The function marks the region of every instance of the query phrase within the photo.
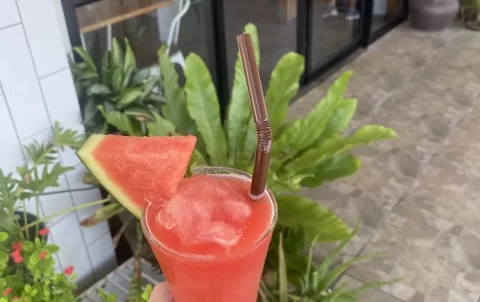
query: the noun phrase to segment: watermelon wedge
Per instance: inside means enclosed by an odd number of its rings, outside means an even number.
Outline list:
[[[96,134],[90,136],[81,148],[77,151],[77,155],[98,181],[103,185],[105,189],[133,214],[139,218],[146,202],[150,202],[161,205],[172,197],[185,173],[196,142],[195,136],[149,137],[138,137],[114,135],[100,135]]]

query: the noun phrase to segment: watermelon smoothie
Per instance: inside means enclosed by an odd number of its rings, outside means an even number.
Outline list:
[[[143,230],[168,281],[175,302],[254,302],[257,298],[260,280],[268,248],[277,217],[277,207],[273,196],[269,191],[259,200],[252,201],[248,196],[251,182],[250,176],[243,172],[226,168],[205,167],[196,169],[193,176],[182,180],[174,196],[161,207],[152,203],[147,205],[142,218]]]

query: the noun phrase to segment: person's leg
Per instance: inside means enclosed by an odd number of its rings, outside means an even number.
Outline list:
[[[352,21],[352,20],[356,20],[360,18],[360,15],[357,9],[357,0],[349,0],[349,8],[346,17],[346,19]]]
[[[323,19],[324,18],[332,16],[337,16],[338,14],[336,7],[336,5],[335,0],[329,0],[328,3],[327,9],[322,15]]]

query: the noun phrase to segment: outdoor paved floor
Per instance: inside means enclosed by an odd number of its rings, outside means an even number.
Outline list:
[[[348,271],[347,281],[363,283],[402,278],[400,282],[365,295],[363,301],[374,302],[480,302],[480,38],[480,34],[466,30],[458,26],[440,33],[425,33],[414,31],[406,23],[387,35],[342,69],[355,71],[347,94],[358,98],[358,109],[351,130],[363,124],[381,124],[394,128],[400,137],[360,149],[356,154],[361,157],[363,164],[360,173],[305,193],[329,207],[353,226],[360,218],[363,225],[357,237],[348,248],[344,257],[380,252],[388,254],[387,258],[372,261]],[[299,99],[291,108],[290,117],[294,118],[306,114],[320,99],[336,74]]]

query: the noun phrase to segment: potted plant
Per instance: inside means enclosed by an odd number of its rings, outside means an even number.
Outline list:
[[[417,29],[427,31],[440,31],[451,25],[459,11],[460,5],[458,0],[417,0],[409,2],[409,16],[412,26]]]
[[[59,150],[68,145],[78,146],[84,140],[75,131],[65,130],[56,123],[54,127],[54,140],[40,143],[36,141],[25,146],[25,150],[30,163],[16,168],[18,173],[17,178],[10,174],[6,175],[0,168],[0,302],[23,301],[27,302],[40,301],[73,301],[75,296],[75,288],[73,266],[68,266],[62,273],[55,273],[54,268],[55,262],[52,256],[59,250],[58,245],[48,244],[47,237],[49,230],[46,226],[46,221],[60,215],[68,213],[82,207],[104,203],[105,200],[98,201],[64,210],[39,220],[39,196],[44,193],[46,189],[59,186],[58,181],[60,176],[74,168],[61,166],[56,156]],[[27,213],[26,201],[31,198],[35,201],[36,214]]]
[[[463,2],[462,0],[461,13],[461,18],[465,26],[470,29],[478,31],[480,30],[480,0],[464,0]]]
[[[343,73],[329,89],[326,95],[306,117],[293,121],[286,121],[289,102],[298,92],[300,78],[304,70],[303,56],[290,52],[280,59],[272,73],[266,94],[266,100],[274,137],[270,171],[268,177],[268,185],[275,195],[278,205],[278,220],[265,268],[265,277],[278,270],[280,258],[285,260],[288,283],[295,284],[295,277],[309,266],[309,257],[304,252],[304,246],[313,242],[333,242],[352,238],[349,228],[333,213],[319,203],[298,194],[304,187],[316,187],[325,182],[352,175],[360,168],[360,160],[349,152],[353,149],[383,139],[394,138],[394,130],[378,125],[365,125],[350,135],[343,134],[356,110],[356,99],[345,99],[343,95],[352,72]],[[241,60],[237,56],[234,81],[229,108],[225,121],[220,120],[219,106],[215,88],[206,65],[198,55],[190,54],[186,60],[185,72],[186,86],[179,85],[177,71],[163,48],[158,51],[161,76],[159,86],[159,92],[165,103],[159,103],[154,120],[142,121],[110,106],[110,111],[105,110],[105,105],[99,105],[98,109],[112,130],[127,135],[179,135],[193,134],[197,136],[197,148],[194,155],[197,165],[226,166],[252,172],[256,137]],[[252,36],[258,62],[260,64],[258,35],[255,25],[247,24],[244,30]],[[279,258],[279,241],[289,242]]]

